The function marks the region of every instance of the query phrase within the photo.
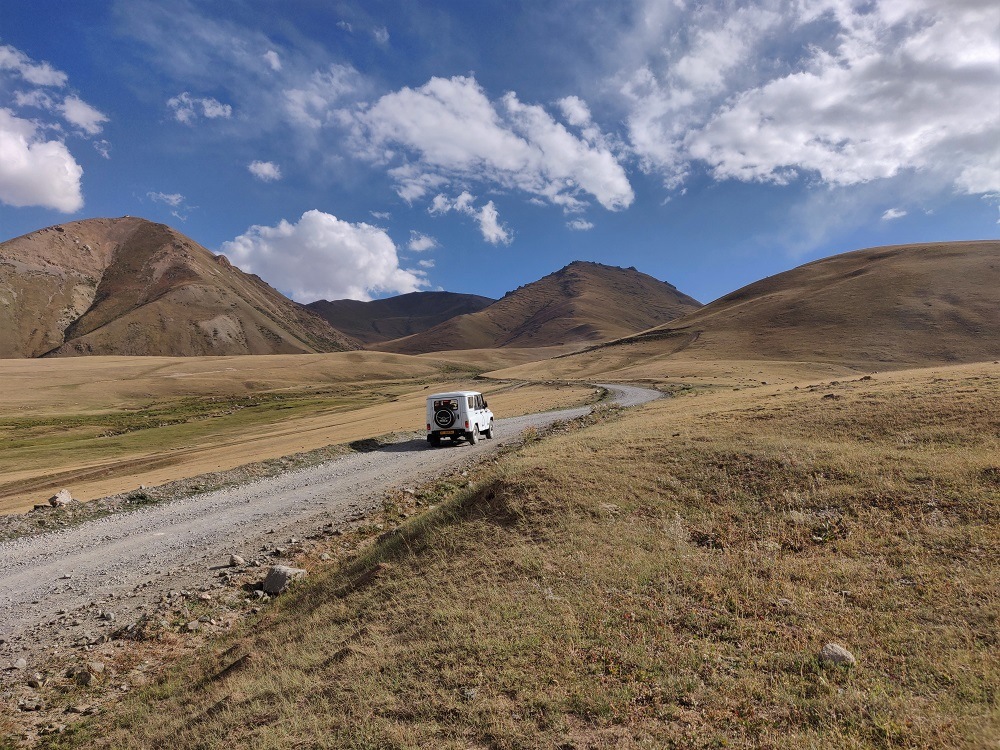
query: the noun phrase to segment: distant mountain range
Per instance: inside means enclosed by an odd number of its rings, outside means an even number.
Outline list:
[[[415,292],[394,297],[366,302],[348,299],[335,301],[322,300],[310,303],[306,307],[327,321],[331,326],[366,345],[392,340],[424,331],[457,316],[477,312],[493,304],[496,300],[483,296],[445,292]]]
[[[673,286],[631,268],[625,269],[590,262],[576,261],[558,271],[509,293],[500,300],[480,311],[452,318],[421,333],[372,347],[380,350],[410,354],[454,350],[511,347],[542,347],[566,344],[583,344],[611,339],[646,329],[676,318],[702,307],[698,301],[680,292]]]
[[[481,296],[443,292],[419,292],[371,302],[321,300],[305,306],[288,299],[255,275],[245,273],[172,228],[134,217],[89,219],[46,228],[0,244],[0,358],[88,355],[146,355],[181,356],[328,352],[368,347],[410,353],[485,347],[534,347],[565,343],[589,343],[638,332],[697,308],[699,303],[665,283],[634,270],[578,261],[497,301]]]

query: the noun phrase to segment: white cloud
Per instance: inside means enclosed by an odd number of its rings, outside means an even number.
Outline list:
[[[103,139],[92,143],[96,151],[105,159],[110,159],[111,145],[109,141]]]
[[[577,231],[587,231],[594,228],[594,224],[589,221],[581,219],[575,219],[568,222],[566,225],[569,229]]]
[[[173,111],[173,115],[176,120],[185,124],[191,124],[197,119],[199,115],[208,119],[229,119],[233,113],[231,105],[222,103],[212,97],[192,97],[187,91],[182,93],[168,100],[166,105]]]
[[[280,57],[276,51],[272,49],[264,53],[262,57],[268,65],[273,71],[277,72],[282,70],[282,65]]]
[[[627,101],[629,139],[645,170],[659,173],[670,188],[680,186],[694,167],[704,165],[715,178],[783,184],[805,177],[833,186],[857,185],[910,171],[933,176],[942,188],[952,187],[973,195],[1000,189],[1000,117],[995,103],[1000,84],[997,38],[1000,34],[1000,16],[991,4],[973,0],[943,4],[929,0],[875,0],[862,4],[840,0],[767,0],[735,9],[721,2],[669,7],[666,27],[686,30],[649,38],[644,27],[631,31],[645,46],[640,64],[620,77],[620,89]]]
[[[221,251],[245,271],[255,273],[300,302],[314,301],[321,298],[333,300],[346,298],[368,300],[373,292],[405,293],[419,290],[427,285],[422,272],[400,268],[396,247],[384,230],[364,223],[354,224],[317,210],[309,210],[294,224],[283,220],[275,227],[253,225],[246,233],[222,245]]]
[[[423,252],[438,247],[438,243],[436,239],[415,230],[411,230],[410,237],[407,247],[410,251],[417,252]]]
[[[427,269],[435,267],[435,261],[432,259],[424,259],[419,261],[418,260],[418,265],[422,267]]]
[[[388,44],[389,40],[389,33],[386,27],[376,27],[372,32],[375,39],[378,44],[384,46]]]
[[[36,63],[21,51],[7,45],[0,45],[0,70],[8,70],[13,72],[20,78],[26,82],[38,86],[64,87],[67,83],[68,77],[65,73],[54,68],[48,62]]]
[[[880,220],[889,221],[907,216],[907,211],[899,208],[890,208],[883,213]]]
[[[391,219],[391,213],[384,211],[369,211],[372,217],[383,221],[387,221]]]
[[[583,127],[591,123],[591,114],[588,106],[583,100],[576,96],[568,96],[559,100],[557,104],[562,112],[565,119],[571,125],[579,127]]]
[[[253,176],[262,181],[269,182],[280,180],[283,176],[279,165],[269,161],[253,161],[248,165],[248,169]]]
[[[336,121],[339,109],[345,97],[355,93],[361,88],[360,75],[356,69],[349,65],[341,65],[333,64],[326,70],[313,71],[309,78],[284,92],[284,105],[286,114],[293,123],[312,129],[316,129]]]
[[[178,193],[172,194],[168,194],[161,192],[148,192],[146,196],[155,202],[162,203],[174,208],[178,208],[184,203],[185,199],[183,195]]]
[[[512,240],[512,236],[509,230],[500,223],[498,212],[492,200],[477,209],[474,205],[475,198],[468,191],[464,191],[454,199],[450,199],[441,193],[435,196],[429,209],[430,214],[444,214],[452,211],[472,217],[476,220],[484,239],[492,244],[509,244]]]
[[[107,122],[109,118],[93,107],[75,96],[68,96],[59,108],[66,120],[82,130],[88,135],[92,136],[100,134],[103,129],[103,123]]]
[[[349,33],[353,33],[353,28],[352,24],[346,21],[341,20],[337,22],[336,26],[341,29]]]
[[[13,206],[41,206],[72,214],[84,206],[81,188],[82,169],[61,141],[45,139],[36,123],[16,116],[8,109],[0,107],[0,201]],[[0,48],[0,54],[12,48]]]
[[[390,171],[401,197],[412,202],[450,183],[481,183],[522,191],[568,210],[577,210],[586,204],[588,195],[610,210],[620,210],[630,205],[635,198],[624,169],[596,130],[585,132],[582,137],[572,134],[541,107],[522,103],[514,93],[508,93],[494,105],[473,77],[435,78],[415,90],[407,87],[386,95],[358,116],[369,157],[387,163],[404,162]],[[579,116],[581,100],[563,105]]]

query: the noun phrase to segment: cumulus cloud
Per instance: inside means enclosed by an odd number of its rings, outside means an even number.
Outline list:
[[[625,209],[635,197],[623,167],[595,129],[575,136],[540,106],[522,103],[514,93],[508,93],[494,104],[474,78],[458,76],[449,79],[435,78],[415,90],[407,87],[386,95],[358,116],[370,158],[388,163],[403,161],[389,171],[401,196],[408,201],[416,200],[448,184],[484,183],[524,192],[570,211],[581,209],[590,197],[609,210]],[[575,116],[582,115],[581,100],[560,105]]]
[[[81,188],[82,169],[62,141],[46,139],[35,122],[17,117],[8,109],[0,107],[0,201],[15,207],[41,206],[67,213],[75,212],[84,206]]]
[[[280,57],[276,51],[272,49],[264,53],[262,57],[271,69],[273,71],[277,72],[282,70],[282,65]]]
[[[255,160],[248,165],[248,169],[253,176],[262,181],[269,182],[280,180],[283,176],[279,165],[269,161],[257,161]]]
[[[890,208],[883,213],[880,220],[889,221],[907,216],[907,211],[899,208]]]
[[[289,88],[284,93],[284,107],[286,115],[295,124],[312,129],[317,129],[332,122],[336,122],[345,98],[355,93],[362,87],[358,71],[350,65],[333,64],[325,70],[316,70],[308,78]]]
[[[304,212],[297,224],[283,220],[276,226],[253,226],[232,241],[223,243],[221,251],[245,271],[257,274],[298,301],[307,302],[319,299],[349,299],[370,300],[372,293],[406,293],[416,291],[428,285],[422,271],[400,268],[396,246],[385,231],[365,223],[351,223],[317,210]]]
[[[432,259],[423,259],[418,261],[418,265],[423,268],[427,268],[427,269],[435,267],[435,261]]]
[[[415,230],[411,230],[410,237],[407,247],[410,251],[417,252],[423,252],[438,247],[438,243],[436,239],[432,237]]]
[[[187,92],[183,92],[167,101],[167,106],[171,109],[176,120],[185,124],[192,124],[199,116],[209,119],[229,119],[232,115],[232,105],[225,104],[211,97],[193,97]]]
[[[441,193],[435,196],[429,209],[431,214],[444,214],[452,211],[472,217],[478,223],[483,239],[492,244],[509,244],[512,240],[512,236],[509,230],[500,223],[498,212],[492,200],[477,209],[474,205],[475,198],[468,191],[464,191],[452,200]]]
[[[645,170],[660,174],[669,188],[681,185],[694,167],[702,165],[718,180],[730,179],[785,184],[804,177],[832,186],[856,185],[894,177],[906,171],[919,172],[967,194],[981,194],[1000,189],[1000,118],[994,103],[1000,86],[996,39],[1000,33],[1000,16],[989,3],[961,0],[945,5],[928,0],[875,1],[862,4],[830,0],[769,0],[735,8],[723,3],[701,3],[688,10],[677,4],[664,10],[670,27],[685,28],[685,34],[669,34],[648,43],[642,63],[622,75],[620,89],[627,102],[629,139]]]
[[[564,117],[569,124],[574,126],[581,127],[587,126],[591,121],[591,114],[588,106],[583,100],[576,96],[568,96],[559,100],[557,103]]]
[[[108,121],[108,117],[90,105],[75,96],[67,96],[59,107],[65,119],[73,125],[81,129],[88,135],[94,136],[102,132],[104,123]]]
[[[594,228],[594,224],[589,221],[581,219],[575,219],[568,222],[566,225],[569,229],[577,231],[587,231]]]
[[[384,46],[388,44],[389,40],[389,33],[386,27],[376,27],[372,32],[375,39],[378,44]]]
[[[10,71],[24,81],[37,86],[62,87],[68,83],[68,77],[65,73],[54,68],[47,62],[37,63],[22,52],[13,47],[6,45],[0,45],[0,71]]]

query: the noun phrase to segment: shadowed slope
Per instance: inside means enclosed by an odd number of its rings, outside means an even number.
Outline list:
[[[700,306],[698,302],[670,285],[633,269],[625,269],[594,263],[577,261],[556,272],[507,294],[500,300],[481,311],[449,320],[423,333],[373,347],[381,350],[414,354],[436,351],[506,347],[539,347],[594,342],[629,334],[678,317]]]
[[[476,295],[460,294],[448,292],[415,292],[389,298],[365,302],[347,299],[334,301],[321,300],[310,303],[305,307],[323,318],[335,328],[365,344],[371,344],[399,338],[422,332],[456,316],[477,312],[494,303],[493,299]]]
[[[290,301],[255,276],[249,275],[167,226],[132,217],[116,219],[90,219],[48,228],[0,244],[0,357],[25,357],[96,354],[187,356],[196,355],[296,353],[356,349],[359,345],[298,304]]]

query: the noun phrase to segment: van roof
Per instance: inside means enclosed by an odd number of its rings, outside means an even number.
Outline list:
[[[433,394],[426,397],[429,399],[453,398],[480,395],[482,395],[477,391],[457,391],[453,392],[449,392]]]

